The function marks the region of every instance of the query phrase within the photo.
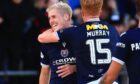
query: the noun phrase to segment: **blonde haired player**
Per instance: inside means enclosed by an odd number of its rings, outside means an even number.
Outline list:
[[[42,45],[41,49],[42,53],[41,58],[41,63],[42,67],[40,75],[40,79],[39,84],[75,84],[77,83],[76,78],[76,65],[75,67],[76,60],[71,51],[71,48],[68,43],[64,42],[58,42],[60,43],[43,44]],[[71,24],[72,11],[68,4],[62,2],[58,2],[50,6],[47,10],[50,24],[52,28],[48,31],[55,31],[55,32],[61,29],[66,27],[70,27],[71,26],[70,22]],[[46,40],[45,36],[49,34],[46,31],[39,35],[39,41],[42,42],[45,40]],[[51,70],[51,75],[50,73]],[[49,79],[50,77],[50,81]]]

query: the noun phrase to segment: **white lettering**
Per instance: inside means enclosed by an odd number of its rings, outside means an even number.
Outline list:
[[[60,59],[53,61],[53,65],[60,65],[65,64],[76,63],[76,58],[74,57],[69,58]]]
[[[91,31],[87,32],[87,37],[100,36],[109,36],[109,31],[103,30],[93,30],[95,31]]]
[[[133,51],[140,50],[140,43],[135,43],[131,44],[131,50]]]
[[[115,45],[118,47],[125,48],[125,44],[120,42],[119,42]]]

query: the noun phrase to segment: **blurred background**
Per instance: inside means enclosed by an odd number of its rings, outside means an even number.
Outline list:
[[[47,16],[46,9],[50,4],[55,3],[59,1],[63,1],[67,3],[71,6],[73,11],[72,24],[77,25],[83,23],[81,15],[81,10],[79,0],[0,0],[0,84],[38,84],[39,75],[40,71],[40,45],[38,41],[37,40],[37,36],[42,32],[50,27]],[[118,32],[120,34],[126,31],[131,28],[133,28],[137,26],[137,19],[135,6],[134,4],[135,0],[104,0],[104,4],[102,9],[101,18],[103,20],[105,20],[113,25],[114,25]],[[119,83],[122,84],[128,84],[128,80],[127,73],[124,65],[124,68],[118,79]]]

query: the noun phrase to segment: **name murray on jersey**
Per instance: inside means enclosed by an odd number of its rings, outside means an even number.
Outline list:
[[[90,25],[86,25],[87,35],[87,37],[98,36],[109,36],[108,26],[106,25],[101,24],[95,25],[96,24],[92,24]],[[95,31],[90,31],[93,30]],[[98,29],[100,30],[97,30]]]

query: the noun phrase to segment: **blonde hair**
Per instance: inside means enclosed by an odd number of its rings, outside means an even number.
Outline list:
[[[71,19],[72,15],[72,10],[70,6],[68,4],[61,1],[57,3],[55,3],[47,8],[47,12],[48,12],[53,9],[57,9],[63,11],[64,15],[66,12],[68,14],[70,19]]]
[[[99,14],[102,8],[103,2],[103,0],[81,0],[80,3],[81,3],[81,7],[83,12],[88,14],[89,15],[95,15]]]

